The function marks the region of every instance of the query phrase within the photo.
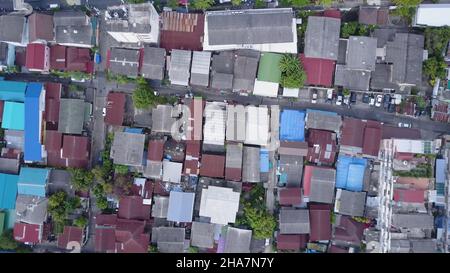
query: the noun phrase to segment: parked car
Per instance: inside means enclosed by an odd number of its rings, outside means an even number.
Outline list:
[[[385,94],[383,98],[383,108],[386,109],[389,107],[390,101],[391,98],[389,94]]]
[[[411,128],[411,124],[409,123],[405,123],[399,122],[398,125],[398,127],[409,128]]]
[[[105,106],[102,110],[102,116],[105,117],[106,115],[106,110]]]
[[[347,96],[345,96],[343,100],[343,104],[345,105],[349,105],[350,104],[349,101],[349,97]]]
[[[350,99],[351,104],[356,104],[356,100],[357,96],[355,92],[351,92]]]
[[[370,98],[369,104],[370,106],[374,106],[375,104],[375,99],[372,95]]]
[[[317,95],[317,90],[314,90],[312,96],[311,103],[315,104],[317,103],[318,93]]]
[[[377,95],[375,105],[376,107],[380,107],[383,99],[383,96],[381,95]]]
[[[158,91],[154,91],[154,95],[157,96],[161,95],[160,94]]]
[[[369,103],[370,102],[370,98],[369,94],[365,93],[364,93],[362,98],[362,102],[365,103]]]
[[[330,102],[333,98],[333,89],[328,89],[327,92],[327,100],[330,100]]]
[[[336,105],[342,105],[343,98],[342,95],[339,95],[337,96]]]

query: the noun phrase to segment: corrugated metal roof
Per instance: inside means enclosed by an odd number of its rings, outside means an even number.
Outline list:
[[[24,130],[25,124],[25,107],[24,103],[18,102],[6,101],[4,104],[3,116],[2,123],[2,128],[6,129],[17,130]]]
[[[281,78],[281,71],[279,67],[279,64],[283,56],[282,54],[270,53],[262,53],[260,59],[257,78],[260,81],[266,81],[275,83],[279,83]]]
[[[14,209],[15,205],[18,188],[17,183],[18,185],[19,176],[15,175],[0,173],[0,209]]]
[[[49,174],[49,169],[37,168],[25,167],[21,167],[18,183],[18,193],[26,195],[34,195],[42,197],[45,197],[46,193],[46,185],[48,180]]]
[[[349,190],[354,191],[362,191],[363,185],[364,172],[367,165],[367,159],[346,156],[341,154],[338,158],[336,167],[337,171],[336,176],[336,188],[340,188]]]
[[[435,170],[436,168],[436,183],[443,184],[444,184],[446,180],[445,177],[445,172],[446,164],[445,159],[436,159]]]
[[[304,141],[305,137],[304,135],[305,121],[305,112],[301,111],[293,110],[286,109],[281,112],[280,133],[280,140],[293,141]]]
[[[167,218],[168,221],[183,222],[191,222],[192,220],[194,201],[195,197],[195,193],[191,192],[185,192],[171,191],[170,193]]]
[[[45,109],[40,109],[40,96],[43,88],[42,84],[38,83],[30,83],[27,88],[25,99],[25,116],[24,155],[24,161],[42,161],[42,144],[40,143],[41,135],[41,128],[40,126],[41,122],[40,117],[41,119],[40,111]]]

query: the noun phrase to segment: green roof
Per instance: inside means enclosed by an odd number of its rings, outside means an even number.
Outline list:
[[[25,108],[24,103],[6,101],[4,105],[3,117],[2,124],[2,128],[6,129],[17,130],[24,130],[25,120]]]
[[[4,230],[5,219],[6,217],[6,213],[2,211],[0,211],[0,235],[2,235]]]
[[[450,79],[447,83],[447,89],[450,89]]]
[[[260,81],[265,81],[270,82],[279,83],[281,78],[281,71],[279,67],[279,64],[281,60],[283,55],[282,54],[270,53],[262,53],[261,56],[259,64],[257,79]]]

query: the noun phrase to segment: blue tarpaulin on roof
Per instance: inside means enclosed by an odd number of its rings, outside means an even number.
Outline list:
[[[267,149],[260,149],[260,172],[269,172],[269,153]]]
[[[41,123],[40,116],[40,111],[39,107],[40,103],[40,96],[43,88],[42,84],[38,83],[30,83],[27,88],[25,98],[25,118],[24,141],[24,161],[42,161],[42,146],[40,142],[40,127]]]
[[[124,132],[138,134],[142,134],[143,130],[142,128],[130,128],[128,127],[124,129]]]
[[[283,110],[281,114],[280,131],[280,140],[289,141],[304,141],[305,116],[305,112],[296,110],[291,110]]]
[[[443,184],[445,183],[445,159],[436,159],[436,168],[435,166],[436,174],[436,183]]]
[[[346,189],[352,191],[362,191],[363,187],[364,172],[367,165],[367,159],[360,158],[341,155],[338,158],[336,168],[336,188]]]
[[[193,210],[195,195],[195,193],[187,192],[171,191],[170,193],[167,220],[177,222],[192,222]]]

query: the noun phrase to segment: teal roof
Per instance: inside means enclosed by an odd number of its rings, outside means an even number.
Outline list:
[[[4,104],[3,117],[2,124],[2,128],[6,129],[17,130],[24,130],[25,122],[25,108],[24,103],[6,101]]]
[[[15,207],[16,198],[18,189],[18,175],[15,175],[0,173],[0,209],[14,209]]]
[[[27,83],[23,82],[10,81],[0,80],[0,100],[9,101],[11,101],[24,102],[25,96],[25,92],[27,87]]]
[[[37,168],[26,167],[22,167],[19,175],[18,188],[18,193],[26,195],[33,195],[43,197],[45,197],[46,193],[46,186],[49,175],[49,169]]]
[[[281,78],[281,71],[279,65],[281,60],[283,56],[282,54],[272,53],[271,53],[266,52],[261,54],[258,71],[257,79],[260,81],[279,83]]]

